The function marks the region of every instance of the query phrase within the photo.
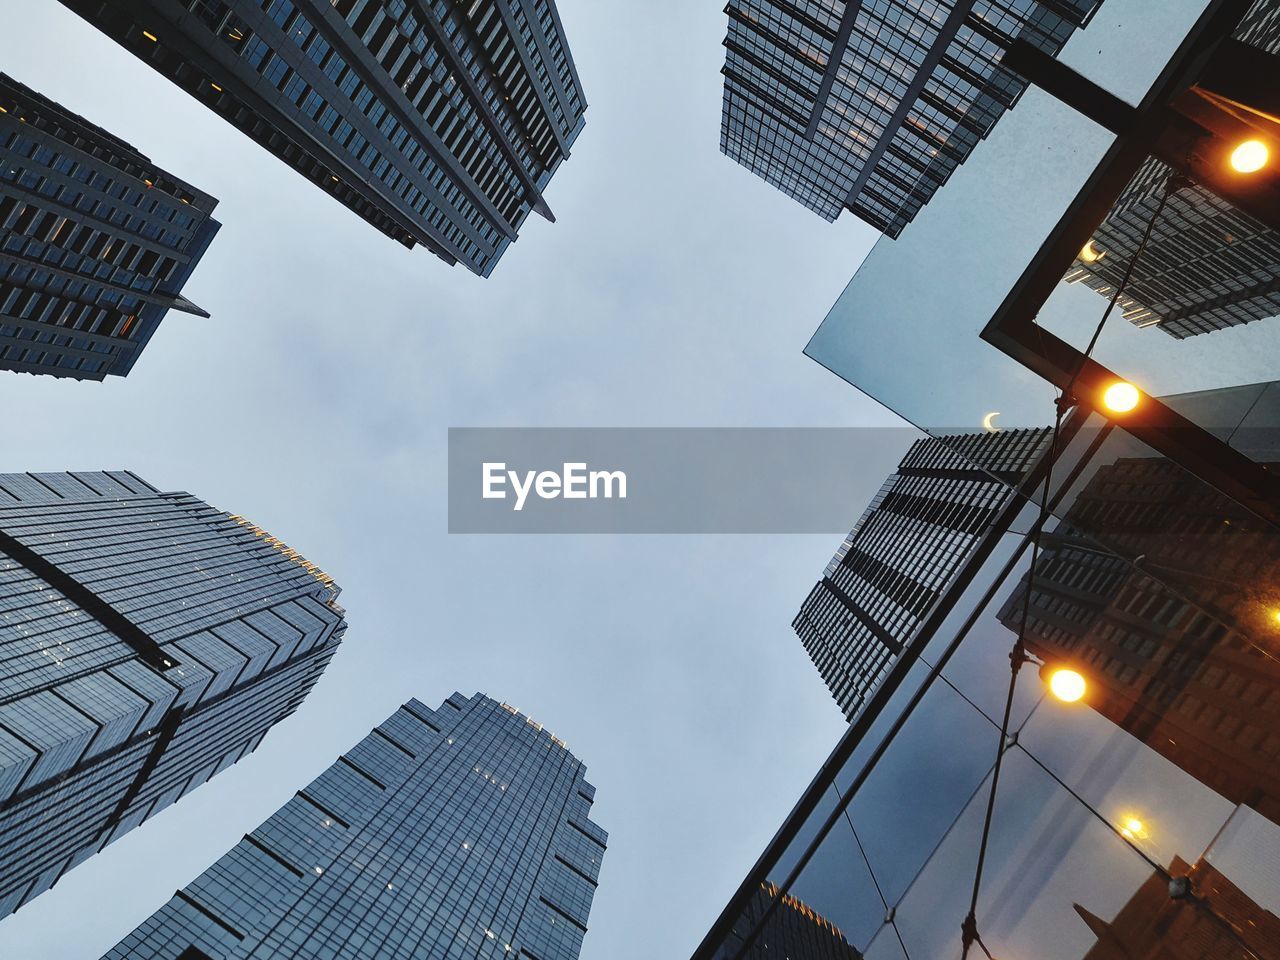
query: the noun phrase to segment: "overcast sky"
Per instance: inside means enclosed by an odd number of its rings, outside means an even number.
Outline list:
[[[129,377],[96,384],[0,373],[0,470],[130,469],[162,489],[185,490],[267,528],[338,579],[351,623],[344,645],[308,701],[251,756],[89,861],[0,926],[0,957],[39,960],[96,958],[410,696],[437,706],[451,691],[482,691],[515,705],[567,740],[598,788],[594,818],[612,834],[583,952],[588,960],[675,958],[689,955],[841,733],[844,722],[788,624],[840,539],[832,536],[451,536],[446,533],[445,437],[448,426],[843,426],[896,421],[800,352],[876,237],[851,215],[830,226],[718,153],[725,19],[717,3],[560,0],[560,9],[589,103],[586,130],[545,194],[559,222],[532,217],[489,281],[388,240],[53,0],[26,0],[0,36],[0,69],[134,144],[159,165],[218,197],[222,231],[183,292],[213,314],[209,321],[174,313],[165,321]],[[895,464],[881,443],[849,483],[850,523]]]

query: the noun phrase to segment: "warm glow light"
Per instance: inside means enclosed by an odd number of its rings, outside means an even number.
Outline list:
[[[1134,841],[1147,839],[1148,835],[1146,827],[1142,820],[1135,816],[1129,815],[1122,819],[1119,832],[1124,837],[1129,840]]]
[[[1138,405],[1140,397],[1138,389],[1133,385],[1124,381],[1118,381],[1108,387],[1103,394],[1103,403],[1109,410],[1122,413],[1131,411]]]
[[[1258,140],[1249,140],[1239,144],[1231,154],[1230,162],[1233,169],[1241,173],[1253,173],[1267,165],[1269,158],[1269,151],[1266,145]]]
[[[1056,697],[1064,702],[1074,702],[1080,700],[1085,692],[1086,684],[1082,675],[1074,670],[1061,668],[1054,671],[1050,677],[1049,684],[1051,691]]]
[[[1078,259],[1085,263],[1093,263],[1098,261],[1105,256],[1105,251],[1098,250],[1094,245],[1091,238],[1080,251]]]
[[[142,34],[145,38],[152,42],[157,42],[157,37],[153,34],[147,31],[143,31]]]

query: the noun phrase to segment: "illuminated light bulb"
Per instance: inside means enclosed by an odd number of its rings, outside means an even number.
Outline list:
[[[1125,381],[1117,381],[1105,389],[1103,396],[1103,403],[1111,411],[1121,413],[1132,411],[1138,405],[1140,398],[1140,392],[1134,385]]]
[[[1233,151],[1230,157],[1230,163],[1233,169],[1241,173],[1253,173],[1267,165],[1269,158],[1269,150],[1263,142],[1255,139],[1242,142]]]
[[[1085,263],[1093,263],[1099,261],[1106,255],[1105,251],[1100,250],[1095,247],[1091,238],[1082,248],[1078,256],[1079,260]]]
[[[1064,702],[1076,702],[1082,698],[1086,689],[1086,683],[1084,677],[1077,671],[1065,668],[1059,668],[1052,673],[1049,682],[1049,687],[1055,697]]]

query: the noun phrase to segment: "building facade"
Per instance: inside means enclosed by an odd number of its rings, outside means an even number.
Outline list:
[[[975,2],[967,0],[946,3],[888,0],[864,3],[838,0],[730,0],[720,148],[725,154],[830,222],[846,209],[891,237],[896,237],[1020,96],[1026,82],[1000,65],[1000,56],[1012,40],[1021,39],[1055,55],[1077,28],[1085,24],[1101,0]]]
[[[275,538],[241,518],[224,513],[184,493],[162,493],[129,472],[0,475],[0,828],[0,918],[52,886],[67,871],[252,751],[274,724],[294,711],[325,668],[343,635],[345,624],[334,581]]]
[[[180,957],[184,960],[240,960],[278,958],[502,957],[571,960],[578,958],[608,836],[588,818],[595,794],[580,763],[562,741],[513,708],[478,694],[467,698],[455,693],[434,711],[415,699],[405,704],[105,955],[112,960]]]
[[[836,926],[865,960],[1016,958],[1061,960],[1257,960],[1273,955],[1280,890],[1280,814],[1275,773],[1280,750],[1280,501],[1280,387],[1270,353],[1239,337],[1186,341],[1177,352],[1094,351],[1106,336],[1093,317],[1048,306],[1061,278],[1156,145],[1178,136],[1200,93],[1242,63],[1276,63],[1227,41],[1251,24],[1280,21],[1275,0],[1209,5],[1190,22],[1169,23],[1165,5],[1130,3],[1080,37],[1089,76],[1104,84],[1136,65],[1148,70],[1144,90],[1107,90],[1135,105],[1133,125],[1098,156],[1067,156],[1090,135],[1083,84],[1043,63],[1031,70],[1064,99],[1028,98],[969,162],[964,188],[939,196],[905,243],[881,240],[806,348],[809,355],[892,411],[946,442],[949,427],[1001,411],[1005,423],[1058,422],[1060,443],[1034,468],[1029,500],[1004,514],[878,684],[692,955],[697,960],[743,960],[770,932],[754,903],[763,882],[804,903]],[[1164,161],[1205,188],[1243,201],[1262,218],[1272,214],[1210,158],[1229,155],[1235,140],[1210,130],[1191,157],[1161,148]],[[1276,97],[1274,68],[1233,89],[1238,109],[1264,113]],[[1233,282],[1229,260],[1202,260],[1206,282]],[[731,792],[774,789],[768,762]],[[1135,407],[1107,402],[1117,381],[1138,386]],[[1132,41],[1140,35],[1166,50],[1137,64]],[[1250,184],[1273,196],[1276,170],[1266,167]]]
[[[1028,429],[978,433],[942,441],[928,437],[915,442],[895,473],[887,480],[827,566],[822,579],[809,592],[792,626],[844,714],[852,720],[905,648],[973,548],[1015,496],[1014,491],[1049,441],[1049,431]]]
[[[553,0],[484,0],[466,5],[431,0],[64,0],[65,4],[391,238],[411,248],[420,243],[451,265],[460,262],[478,275],[488,276],[532,209],[554,220],[541,194],[583,127],[586,104]]]
[[[1142,166],[1067,273],[1067,282],[1080,282],[1110,298],[1133,262],[1133,273],[1117,303],[1125,319],[1140,327],[1156,327],[1178,340],[1280,315],[1280,233],[1200,185],[1175,175],[1167,166],[1152,157]],[[1256,3],[1235,32],[1237,38],[1263,51],[1280,54],[1280,14],[1271,3]],[[1134,260],[1150,223],[1152,231],[1140,258]]]
[[[207,313],[185,298],[181,290],[220,227],[211,215],[218,201],[158,167],[137,149],[7,76],[0,74],[0,369],[89,380],[127,375],[170,308],[207,317]]]

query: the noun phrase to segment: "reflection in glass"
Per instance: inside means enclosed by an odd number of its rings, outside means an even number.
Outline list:
[[[1048,775],[1019,747],[1006,754],[977,915],[981,936],[996,958],[1047,960],[1081,960],[1095,939],[1072,907],[1077,903],[1098,916],[1112,917],[1151,873],[1151,866]],[[959,958],[961,922],[967,912],[990,782],[980,789],[899,904],[894,918],[910,958]]]
[[[988,773],[994,759],[997,728],[945,683],[937,683],[931,688],[850,803],[848,812],[881,891],[889,904],[895,903]]]
[[[768,914],[760,933],[741,957],[745,960],[776,960],[783,957],[792,960],[862,960],[859,952],[849,944],[841,930],[829,920],[795,897],[783,893],[772,883],[762,883],[743,913],[735,941],[740,947],[742,937]]]
[[[885,919],[886,908],[871,874],[859,842],[843,813],[816,850],[788,892],[802,901],[828,921],[838,926],[851,943],[858,946],[865,946]]]
[[[1154,217],[1149,239],[1118,302],[1123,318],[1141,329],[1155,328],[1179,340],[1268,318],[1280,313],[1280,234],[1152,157],[1139,169],[1066,276],[1067,282],[1081,282],[1109,299],[1120,284]]]
[[[1107,922],[1076,903],[1073,908],[1098,940],[1084,956],[1084,960],[1280,960],[1280,917],[1262,908],[1212,865],[1202,860],[1191,865],[1176,856],[1166,873],[1155,871],[1111,920]]]
[[[1155,863],[1167,863],[1174,854],[1193,858],[1206,848],[1233,810],[1233,804],[1104,716],[1082,704],[1067,705],[1046,697],[1018,735],[1018,743],[1124,839]]]
[[[1026,578],[1003,606],[998,618],[1015,631],[1028,605],[1025,640],[1028,652],[1051,664],[1069,666],[1088,679],[1082,702],[1229,800],[1247,804],[1280,821],[1280,712],[1280,647],[1269,622],[1280,592],[1280,541],[1275,532],[1168,461],[1157,458],[1125,458],[1099,468],[1075,500],[1064,521],[1042,537],[1040,558],[1029,597]],[[1077,531],[1084,525],[1107,528],[1110,539],[1139,559],[1133,565],[1099,548]],[[1181,596],[1161,585],[1156,576],[1181,588]]]
[[[904,952],[895,926],[887,924],[880,932],[864,954],[863,960],[910,960]]]

